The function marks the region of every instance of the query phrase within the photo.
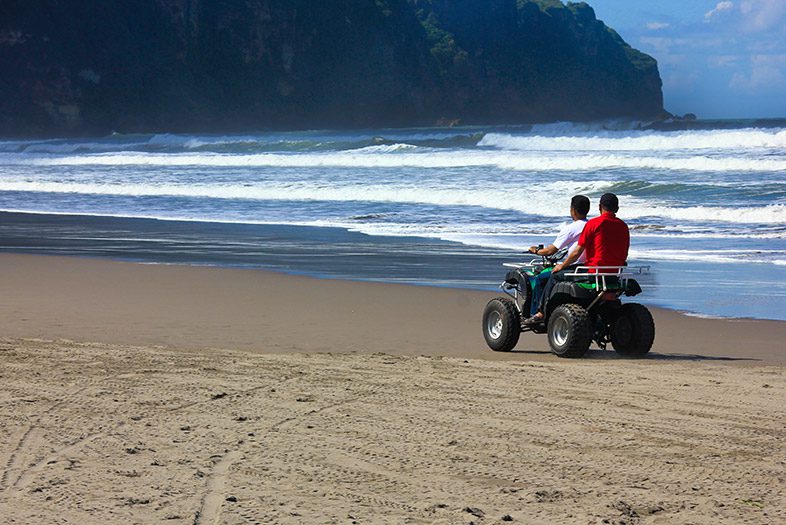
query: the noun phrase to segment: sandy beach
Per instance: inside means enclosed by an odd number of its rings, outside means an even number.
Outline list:
[[[581,360],[561,360],[548,353],[545,337],[523,337],[516,352],[497,355],[486,348],[480,333],[480,311],[494,293],[315,279],[248,270],[149,265],[74,258],[1,255],[0,268],[0,523],[504,523],[781,523],[786,521],[786,441],[785,322],[699,319],[656,308],[657,344],[648,359],[628,360],[597,350]]]
[[[3,2],[0,12],[0,525],[786,525],[786,37],[786,0],[705,1],[553,0],[312,2],[143,0],[131,2]],[[548,271],[576,264],[589,272],[547,290],[536,287]],[[525,284],[524,272],[542,304],[545,326],[524,305]]]

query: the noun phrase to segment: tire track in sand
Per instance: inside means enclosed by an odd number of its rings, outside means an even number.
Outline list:
[[[193,525],[215,525],[221,522],[221,518],[224,502],[226,498],[226,487],[230,470],[235,463],[243,457],[243,452],[239,450],[229,450],[217,460],[206,482],[206,491],[201,501],[200,509],[196,512]],[[351,399],[330,404],[295,416],[284,418],[275,423],[269,428],[267,432],[279,432],[281,426],[309,415],[317,414],[356,401]],[[253,388],[248,391],[260,390],[258,388]]]
[[[195,516],[194,525],[214,525],[219,523],[225,499],[225,490],[230,468],[242,455],[241,451],[234,450],[226,453],[218,459],[206,483],[206,492],[202,499],[200,509]]]
[[[42,462],[36,462],[26,461],[35,451],[41,448],[44,431],[41,427],[41,422],[45,416],[50,414],[73,398],[89,388],[89,386],[83,386],[70,392],[62,399],[54,403],[37,417],[21,434],[6,464],[0,480],[0,489],[6,492],[17,487],[30,469],[39,466]],[[65,450],[54,451],[56,455]],[[12,482],[9,480],[15,473],[15,477]],[[71,449],[72,445],[68,445],[66,449]]]
[[[20,492],[30,484],[36,474],[46,466],[57,461],[66,454],[70,452],[79,450],[85,445],[103,435],[101,432],[94,434],[90,434],[54,451],[54,452],[37,462],[22,470],[15,482],[8,487],[11,494]]]

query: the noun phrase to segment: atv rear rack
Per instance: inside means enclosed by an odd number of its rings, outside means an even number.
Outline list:
[[[572,273],[563,273],[562,275],[568,277],[574,277],[589,278],[588,281],[594,280],[595,288],[600,292],[605,292],[608,288],[606,278],[611,277],[618,278],[621,285],[625,289],[625,281],[630,277],[634,275],[649,274],[650,266],[577,266]]]
[[[572,268],[574,272],[568,273],[562,273],[563,276],[569,277],[594,278],[594,283],[599,291],[604,291],[608,288],[606,280],[606,277],[612,277],[619,278],[624,284],[624,280],[634,275],[639,275],[648,274],[651,267],[649,265],[643,266],[579,266]],[[541,259],[534,259],[529,262],[503,263],[504,267],[519,269],[526,267],[535,267]],[[590,281],[593,279],[586,279]]]
[[[588,283],[594,283],[597,294],[588,309],[596,304],[610,288],[606,278],[615,278],[620,286],[615,286],[613,290],[627,290],[627,281],[631,276],[648,274],[651,266],[575,266],[570,273],[563,273],[561,276],[579,278]],[[538,265],[541,259],[534,259],[529,262],[503,263],[504,267],[519,269]],[[504,292],[515,300],[518,308],[518,290],[504,281],[500,287]]]

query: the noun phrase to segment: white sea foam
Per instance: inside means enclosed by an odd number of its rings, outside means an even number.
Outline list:
[[[597,131],[590,134],[577,134],[564,136],[522,135],[495,133],[486,134],[478,145],[518,151],[657,151],[688,150],[729,150],[737,152],[748,149],[786,149],[786,130],[770,130],[746,129],[739,130],[686,131],[665,133],[661,132],[633,132],[625,133],[602,131]]]
[[[749,253],[739,250],[652,249],[634,249],[629,251],[629,260],[654,262],[661,261],[723,264],[763,264],[786,265],[786,261],[774,258],[786,255],[783,250],[756,250]],[[422,236],[433,237],[463,244],[497,249],[521,251],[538,240],[542,236],[484,235],[449,232],[427,232]],[[361,228],[358,230],[374,235],[379,235],[378,230],[373,228]],[[553,238],[553,232],[545,238]],[[388,234],[395,235],[395,231],[389,231]],[[634,236],[633,242],[635,246],[636,237]]]
[[[126,196],[162,196],[270,201],[331,201],[344,202],[353,201],[424,204],[444,206],[476,206],[494,209],[509,210],[546,217],[563,217],[565,213],[563,202],[566,195],[581,193],[597,193],[611,186],[614,182],[598,182],[588,183],[565,181],[557,181],[532,187],[484,188],[451,187],[446,185],[428,186],[421,184],[342,184],[326,182],[302,181],[292,183],[216,185],[194,184],[115,184],[16,180],[1,180],[0,191],[56,193]],[[629,197],[620,215],[627,219],[656,218],[707,223],[771,224],[776,225],[786,224],[786,204],[744,207],[700,206],[681,207],[660,205]]]
[[[412,151],[420,149],[415,145],[403,143],[393,143],[395,144],[366,146],[366,147],[350,150],[354,153],[368,154],[393,153],[403,151]]]
[[[748,150],[770,149],[781,150],[786,148],[786,132],[783,128],[765,129],[754,128],[731,130],[698,130],[663,132],[659,131],[624,130],[617,127],[607,130],[606,125],[592,124],[557,123],[533,126],[529,133],[491,132],[481,136],[480,146],[516,151],[628,151],[705,150],[738,152]],[[0,142],[0,151],[23,151],[27,153],[53,153],[117,151],[153,147],[157,149],[206,149],[237,145],[274,147],[278,145],[286,149],[293,144],[335,143],[340,150],[348,143],[368,141],[370,136],[355,134],[309,134],[283,134],[231,135],[194,135],[160,134],[149,136],[133,135],[84,140],[79,139],[17,140]],[[409,145],[411,141],[438,140],[473,136],[471,130],[451,132],[416,133],[387,130],[383,132],[385,139]]]
[[[643,250],[631,249],[629,253],[629,258],[632,259],[646,261],[666,261],[699,262],[726,264],[757,263],[768,263],[772,264],[772,259],[759,251],[752,253],[748,253],[738,250],[733,252],[722,250],[658,249],[659,250]],[[781,255],[784,252],[776,252]]]
[[[733,319],[733,316],[724,316],[708,314],[697,313],[689,311],[682,311],[681,313],[686,316],[691,317],[702,319]]]
[[[177,166],[238,167],[330,167],[385,168],[409,167],[424,168],[454,168],[488,166],[511,170],[535,172],[554,171],[586,172],[610,169],[648,169],[723,172],[775,172],[786,171],[786,159],[771,158],[724,158],[704,156],[680,157],[642,157],[619,155],[555,155],[547,156],[498,151],[430,152],[420,153],[341,152],[301,154],[263,154],[241,155],[206,154],[158,154],[131,152],[30,159],[20,156],[6,160],[6,164],[89,166]]]
[[[742,250],[706,250],[685,248],[681,249],[642,249],[633,247],[629,253],[630,260],[655,261],[672,261],[722,263],[755,263],[780,265],[786,263],[779,258],[786,254],[783,250],[753,250],[749,252]],[[554,236],[554,231],[538,234],[494,234],[468,233],[464,231],[442,231],[426,228],[419,235],[475,246],[498,249],[520,251],[538,241],[549,242]],[[372,235],[413,235],[411,231],[394,227],[389,229],[382,225],[371,225],[355,228],[359,231]],[[638,236],[634,235],[631,243],[635,246]],[[712,238],[709,234],[706,239]]]
[[[0,180],[0,191],[91,194],[97,195],[199,197],[248,200],[343,201],[390,202],[444,205],[466,205],[505,209],[519,209],[514,201],[537,194],[544,196],[563,196],[572,191],[595,192],[610,186],[613,182],[596,182],[586,183],[566,181],[557,181],[543,184],[531,190],[514,190],[488,189],[484,190],[443,186],[428,187],[421,184],[388,184],[384,185],[364,184],[342,184],[325,181],[300,181],[289,183],[230,184],[226,185],[184,184],[169,184],[95,183],[17,180]],[[544,212],[552,209],[551,203],[540,203]],[[566,212],[560,208],[558,217]],[[506,204],[514,207],[499,207]]]

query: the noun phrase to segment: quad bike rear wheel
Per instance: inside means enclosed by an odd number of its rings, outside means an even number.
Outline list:
[[[520,315],[513,301],[509,299],[500,297],[491,300],[487,305],[484,311],[482,321],[483,334],[486,342],[492,350],[502,352],[507,352],[512,350],[518,342],[521,331],[521,320]]]
[[[592,340],[592,331],[589,320],[589,315],[586,309],[576,304],[565,304],[555,308],[548,320],[548,340],[553,353],[560,357],[579,358],[583,356],[589,348]]]
[[[648,353],[653,345],[655,336],[655,328],[653,319],[651,314],[645,306],[635,303],[627,303],[621,306],[619,315],[611,330],[610,338],[615,351],[621,355],[631,357],[639,357]]]

